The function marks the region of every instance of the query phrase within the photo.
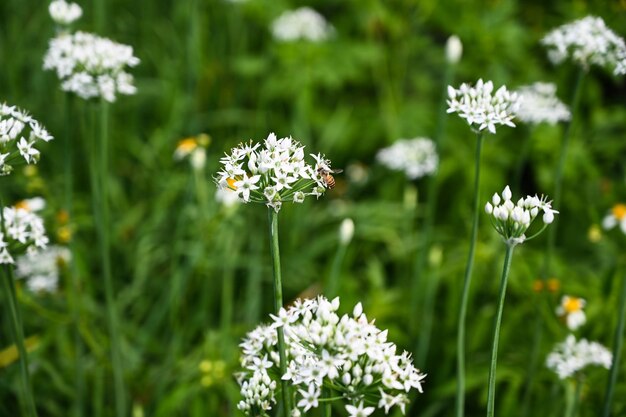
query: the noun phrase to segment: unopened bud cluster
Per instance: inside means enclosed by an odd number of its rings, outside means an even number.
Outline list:
[[[542,218],[544,226],[554,222],[554,214],[559,212],[552,209],[550,204],[545,197],[529,196],[525,198],[520,198],[517,203],[513,203],[511,190],[507,185],[500,196],[496,193],[492,196],[492,201],[486,203],[485,210],[491,217],[492,223],[497,232],[501,235],[507,244],[512,245],[523,243],[526,239],[525,233],[540,212],[544,212]]]

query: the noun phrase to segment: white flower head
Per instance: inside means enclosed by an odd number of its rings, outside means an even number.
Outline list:
[[[260,410],[267,411],[275,401],[275,387],[279,380],[285,380],[294,387],[298,414],[318,407],[321,388],[331,386],[338,395],[346,400],[346,411],[352,416],[369,416],[378,407],[387,411],[395,405],[403,411],[408,400],[407,393],[414,389],[421,392],[424,375],[413,366],[410,356],[406,351],[398,356],[396,346],[387,340],[387,331],[382,331],[367,320],[360,303],[355,308],[353,314],[340,316],[337,311],[340,307],[339,297],[331,301],[321,296],[315,299],[298,300],[289,308],[280,310],[279,314],[273,317],[273,325],[261,325],[249,333],[240,345],[242,350],[241,364],[244,369],[239,380],[243,399],[239,406],[246,414],[256,416]],[[285,336],[287,372],[281,375],[279,365],[277,328],[282,328]],[[271,363],[270,367],[259,367],[268,357]],[[261,385],[258,381],[259,373],[267,377]]]
[[[557,374],[560,379],[566,379],[574,376],[590,365],[601,366],[607,369],[610,369],[613,360],[611,352],[602,345],[596,342],[590,342],[585,339],[577,341],[574,335],[569,335],[565,341],[555,346],[554,350],[548,355],[546,362],[546,366]]]
[[[376,156],[378,162],[390,169],[404,172],[409,179],[415,180],[427,175],[431,175],[435,173],[438,166],[439,160],[436,147],[433,141],[427,138],[416,138],[412,139],[400,139],[390,146],[379,150]]]
[[[339,233],[339,240],[342,245],[348,245],[351,241],[353,237],[355,227],[354,222],[351,218],[347,218],[342,221],[340,226]]]
[[[607,230],[612,229],[618,225],[620,229],[626,235],[626,204],[618,203],[613,206],[610,211],[603,219],[602,224],[603,228]]]
[[[116,101],[117,94],[132,95],[136,92],[132,76],[126,72],[126,67],[133,67],[139,64],[139,59],[133,55],[133,48],[90,33],[78,32],[70,34],[63,33],[50,40],[49,47],[44,58],[43,69],[48,70],[54,70],[61,82],[62,90],[75,93],[81,98],[86,99],[101,97],[110,102]]]
[[[522,87],[517,90],[520,97],[520,105],[516,112],[516,117],[525,123],[534,124],[546,123],[554,125],[561,121],[567,121],[571,119],[571,114],[567,106],[560,101],[556,96],[556,85],[552,83],[537,82],[531,85]]]
[[[593,16],[588,16],[561,26],[551,31],[541,40],[542,44],[548,48],[548,57],[554,64],[559,64],[565,60],[570,59],[587,70],[593,64],[613,70],[615,75],[621,75],[626,74],[626,45],[625,40],[608,28],[602,18]]]
[[[71,257],[71,253],[67,248],[58,246],[49,246],[43,249],[36,249],[31,251],[27,251],[24,255],[17,257],[16,264],[15,274],[17,278],[26,280],[26,284],[29,290],[35,293],[53,293],[57,291],[60,271],[61,267],[69,262]]]
[[[564,319],[567,326],[572,331],[576,330],[586,322],[586,317],[583,309],[587,302],[582,298],[565,295],[562,298],[560,303],[556,310],[557,315]]]
[[[512,245],[523,243],[528,238],[524,235],[540,212],[543,212],[542,220],[544,224],[544,228],[554,220],[554,214],[559,212],[552,209],[551,204],[545,197],[529,196],[519,199],[516,204],[512,200],[512,194],[508,184],[503,191],[501,197],[497,193],[492,197],[491,202],[487,202],[485,206],[485,212],[490,215],[492,224],[496,230],[502,237],[507,244]],[[528,239],[532,238],[538,235],[544,229],[542,229]]]
[[[0,264],[14,264],[16,256],[23,254],[27,249],[36,248],[42,249],[46,247],[48,242],[42,218],[34,212],[22,208],[14,207],[3,207],[2,214],[3,229],[0,229]]]
[[[237,193],[243,202],[261,203],[273,208],[278,212],[284,202],[302,203],[306,197],[311,195],[320,196],[328,188],[324,173],[330,171],[330,162],[322,155],[312,155],[316,165],[307,164],[305,160],[304,146],[290,137],[278,139],[272,132],[262,144],[258,143],[241,144],[220,160],[223,166],[222,170],[218,172],[215,181],[220,189],[227,188]]]
[[[284,42],[288,42],[300,40],[305,40],[313,42],[319,42],[328,39],[332,34],[334,30],[332,26],[328,24],[324,17],[316,11],[308,7],[303,7],[290,11],[286,11],[277,18],[272,24],[272,33],[275,39]]]
[[[57,24],[62,25],[69,25],[78,19],[82,16],[82,11],[81,7],[77,4],[72,2],[68,3],[64,0],[54,0],[49,6],[49,12],[51,17]]]
[[[36,164],[40,158],[40,151],[34,147],[42,141],[47,142],[53,139],[53,138],[40,123],[25,112],[13,106],[9,106],[5,104],[0,104],[0,176],[10,174],[13,170],[13,166],[20,163],[22,160],[27,164]]]
[[[461,41],[458,36],[452,35],[447,40],[445,49],[446,59],[450,64],[456,64],[461,60],[463,50],[463,46]]]
[[[462,84],[459,89],[454,89],[452,86],[448,86],[448,108],[447,113],[456,113],[462,118],[466,120],[470,126],[474,127],[481,131],[485,129],[494,134],[496,133],[496,125],[503,125],[515,127],[512,121],[519,105],[519,98],[516,92],[509,92],[504,85],[494,92],[494,87],[491,81],[485,82],[480,78],[474,87],[467,84]]]

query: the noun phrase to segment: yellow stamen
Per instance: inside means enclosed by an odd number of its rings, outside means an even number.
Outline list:
[[[582,299],[575,297],[565,297],[564,301],[563,299],[562,305],[566,313],[569,314],[582,310],[583,306],[583,302]]]
[[[177,146],[177,152],[188,153],[189,153],[195,149],[198,145],[198,144],[195,138],[191,137],[180,140]]]
[[[25,210],[30,211],[30,208],[28,202],[25,200],[21,200],[15,204],[15,208],[17,209],[21,209]]]
[[[232,178],[227,178],[227,181],[226,179],[229,188],[233,190],[237,190],[237,187],[233,184],[235,184],[236,180]]]
[[[616,204],[612,209],[612,213],[614,217],[618,220],[623,220],[626,216],[626,204]]]

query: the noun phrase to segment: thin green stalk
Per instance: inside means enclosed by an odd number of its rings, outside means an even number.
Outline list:
[[[474,188],[473,211],[473,220],[468,258],[465,271],[459,316],[457,334],[457,379],[456,402],[456,417],[463,417],[464,413],[465,370],[465,344],[466,318],[470,286],[471,282],[478,228],[479,210],[480,178],[480,165],[483,137],[480,131],[477,135],[477,140],[475,158],[475,175]]]
[[[22,320],[16,292],[12,265],[4,265],[4,273],[2,279],[4,293],[5,291],[8,308],[10,329],[12,337],[16,344],[19,355],[19,363],[20,367],[23,402],[22,407],[30,417],[36,417],[37,415],[29,372],[28,358],[24,340]],[[2,225],[4,230],[4,219],[2,219]]]
[[[322,396],[321,400],[323,401],[321,406],[322,410],[322,416],[325,417],[331,417],[332,415],[332,405],[330,400],[329,399],[331,398],[330,391],[328,388],[323,388],[322,391]],[[324,401],[324,400],[328,400],[329,401]]]
[[[342,242],[337,249],[331,268],[331,271],[328,278],[326,289],[326,295],[330,300],[336,296],[339,285],[339,279],[341,267],[347,251],[348,244]]]
[[[487,417],[493,417],[495,410],[495,394],[496,372],[498,348],[502,315],[504,305],[506,290],[514,246],[513,244],[507,244],[507,248],[506,251],[500,286],[498,307],[494,323],[494,334],[492,348],[488,386],[488,394]]]
[[[574,85],[570,107],[570,111],[572,116],[570,120],[566,125],[561,144],[559,159],[554,176],[555,180],[555,186],[552,207],[560,207],[561,198],[563,174],[574,118],[580,99],[580,95],[585,72],[584,68],[580,68]],[[555,245],[558,222],[556,222],[548,230],[547,248],[545,253],[544,264],[544,270],[542,276],[545,280],[551,271],[551,263]]]
[[[112,279],[110,250],[108,192],[108,104],[102,99],[99,110],[99,132],[97,146],[93,147],[96,152],[94,158],[97,168],[97,191],[99,195],[95,204],[99,204],[99,208],[94,207],[99,240],[100,258],[105,290],[105,298],[108,328],[111,345],[111,356],[113,372],[116,416],[121,417],[126,416],[126,402],[119,334],[120,329]]]
[[[613,360],[608,378],[607,389],[604,402],[603,413],[603,417],[609,417],[616,383],[620,364],[621,355],[624,339],[624,330],[626,318],[626,275],[622,280],[622,287],[619,304],[618,321],[614,336],[613,347]]]
[[[235,276],[235,267],[237,263],[237,248],[235,242],[235,237],[232,224],[227,230],[228,235],[225,239],[224,252],[224,267],[222,283],[221,306],[220,322],[221,332],[221,336],[223,339],[222,346],[224,357],[228,354],[230,348],[231,336],[231,329],[233,313],[234,284]]]
[[[274,288],[274,309],[276,315],[283,306],[282,284],[280,260],[279,242],[278,233],[278,214],[270,206],[268,209],[270,228],[270,232],[271,254],[273,262]],[[286,359],[286,349],[283,328],[278,326],[277,331],[281,375],[285,374],[287,370]],[[290,417],[292,408],[291,401],[291,390],[288,381],[281,380],[282,392],[282,399],[284,414],[285,417]]]
[[[572,381],[566,381],[567,384],[566,389],[566,405],[564,413],[564,417],[576,417],[578,413],[579,406],[581,395],[583,382],[580,378],[576,378]]]

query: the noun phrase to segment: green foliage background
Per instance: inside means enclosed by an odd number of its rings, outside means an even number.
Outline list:
[[[356,231],[340,273],[340,295],[346,312],[358,301],[400,347],[413,351],[417,342],[408,329],[423,326],[422,316],[409,317],[408,287],[416,256],[425,182],[410,183],[374,163],[376,151],[402,137],[433,136],[442,92],[445,40],[454,33],[463,41],[464,53],[455,75],[455,85],[483,78],[513,88],[536,81],[556,82],[560,98],[568,103],[576,70],[572,65],[552,66],[538,40],[550,29],[588,14],[599,15],[622,36],[626,35],[626,1],[331,0],[252,0],[238,5],[216,0],[103,0],[80,3],[85,13],[77,28],[93,32],[96,6],[102,4],[105,24],[99,34],[133,46],[142,63],[134,70],[139,94],[120,98],[111,108],[111,198],[115,288],[120,311],[126,383],[135,416],[237,416],[238,387],[231,374],[237,370],[238,340],[271,312],[272,298],[266,208],[249,205],[226,211],[215,202],[212,178],[222,153],[244,140],[265,138],[269,132],[297,138],[313,152],[322,152],[347,173],[337,176],[338,187],[323,198],[300,206],[285,205],[280,215],[280,235],[286,300],[322,292],[338,246],[338,225],[345,216],[354,219]],[[91,104],[63,94],[53,73],[42,71],[42,58],[55,31],[44,0],[6,0],[0,3],[0,100],[26,109],[57,138],[43,149],[37,176],[2,179],[5,202],[42,194],[48,202],[50,236],[55,236],[54,213],[63,208],[65,138],[70,138],[75,170],[75,237],[81,297],[73,299],[65,278],[57,294],[41,297],[19,289],[26,334],[37,338],[30,355],[35,395],[41,416],[75,416],[77,397],[85,416],[113,416],[111,378],[102,283],[98,267],[86,160]],[[562,285],[558,293],[534,293],[531,286],[540,273],[545,235],[516,250],[503,322],[497,390],[497,415],[559,416],[562,412],[565,385],[541,365],[553,345],[565,338],[566,331],[552,314],[562,292],[587,299],[588,324],[578,333],[611,347],[616,318],[618,284],[623,276],[624,242],[618,232],[604,235],[599,241],[590,241],[587,234],[613,204],[626,199],[626,83],[595,67],[587,76],[566,166],[564,193],[558,221],[556,276]],[[449,115],[441,155],[435,236],[428,277],[438,280],[432,342],[422,369],[428,374],[424,394],[414,397],[409,416],[451,416],[454,401],[456,320],[470,228],[474,137],[463,120]],[[492,321],[504,245],[482,215],[469,313],[467,416],[484,413]],[[532,141],[521,188],[514,193],[551,193],[563,127],[519,127],[487,137],[483,157],[482,201],[512,180],[524,140]],[[284,10],[307,4],[322,13],[336,29],[336,37],[323,44],[279,44],[272,40],[268,25]],[[172,160],[178,140],[201,133],[211,135],[206,172],[196,178],[186,164]],[[597,416],[604,397],[607,372],[595,368],[587,373],[580,416]],[[18,416],[17,363],[0,366],[0,416]],[[545,326],[530,396],[526,391],[536,317]],[[626,368],[622,364],[613,415],[626,415]],[[71,304],[80,305],[80,351],[75,350]],[[199,369],[202,360],[224,361],[225,372],[210,374]],[[0,350],[11,346],[3,310]],[[364,181],[347,175],[355,164],[366,170]],[[85,368],[84,376],[75,374],[77,356]]]

